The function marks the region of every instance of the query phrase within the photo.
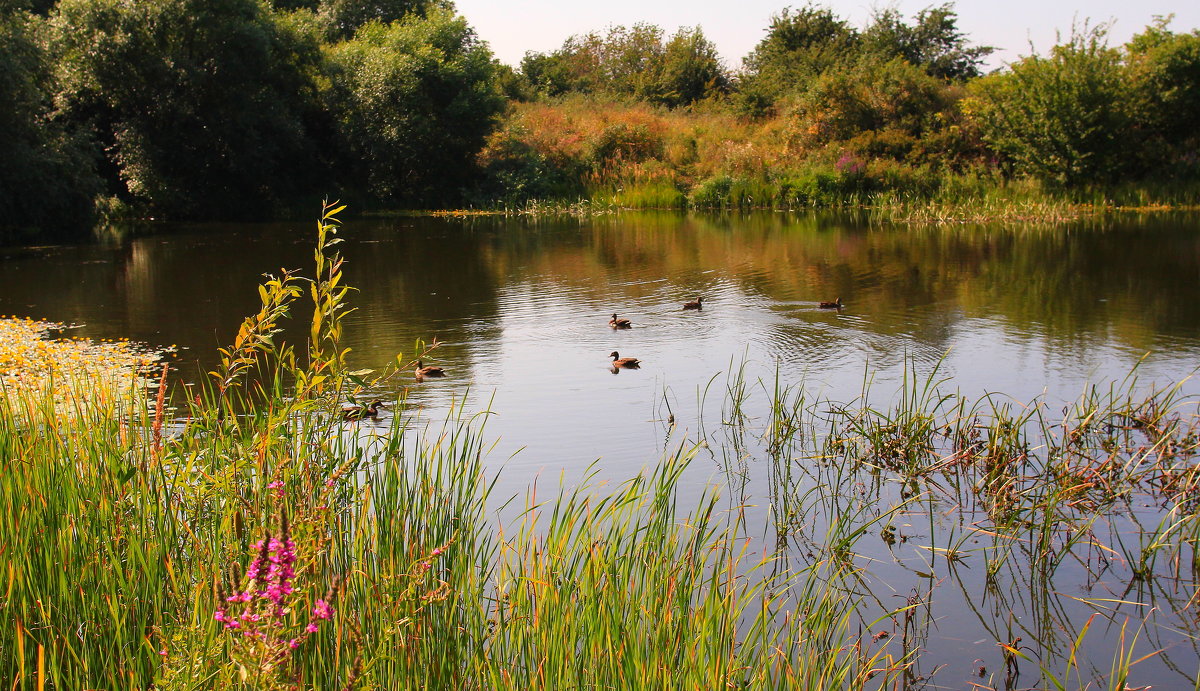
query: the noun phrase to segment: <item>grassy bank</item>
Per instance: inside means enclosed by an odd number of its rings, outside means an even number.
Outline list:
[[[882,405],[866,386],[858,401],[819,401],[798,383],[748,380],[736,370],[725,379],[719,424],[647,461],[651,469],[622,483],[534,490],[517,500],[493,495],[485,415],[459,409],[432,422],[397,399],[381,424],[344,420],[339,406],[388,389],[391,372],[347,372],[339,339],[348,299],[337,244],[337,209],[327,209],[321,223],[311,284],[288,272],[263,282],[260,311],[247,318],[207,379],[178,396],[122,411],[104,408],[77,418],[58,416],[48,401],[85,395],[91,379],[81,375],[64,391],[5,390],[0,407],[0,620],[0,672],[18,688],[366,688],[747,688],[870,689],[917,686],[937,672],[923,665],[937,624],[930,607],[958,570],[979,564],[995,602],[1013,614],[1019,593],[1033,593],[1035,615],[992,627],[979,683],[994,687],[1024,670],[1021,686],[1124,689],[1139,672],[1138,620],[1116,610],[1109,621],[1130,621],[1130,635],[1096,654],[1087,650],[1090,623],[1072,620],[1054,602],[1067,564],[1083,563],[1090,574],[1170,585],[1166,603],[1182,612],[1196,592],[1200,417],[1178,388],[1150,388],[1133,379],[1087,390],[1061,413],[1041,401],[963,400],[935,372],[906,380],[892,403]],[[898,599],[872,589],[873,553],[910,541],[928,553],[926,588]],[[728,468],[729,486],[682,503],[682,475],[699,453],[715,453]],[[734,480],[750,460],[768,469],[767,527],[746,524],[752,505]],[[302,295],[312,295],[309,346],[298,351],[275,338],[282,318],[299,316]],[[1132,532],[1120,522],[1134,498],[1153,497],[1160,522]],[[753,419],[751,398],[765,399],[766,419]]]
[[[516,104],[479,158],[487,181],[476,193],[477,206],[535,213],[578,212],[613,209],[778,209],[851,208],[871,210],[884,220],[906,223],[1055,222],[1120,209],[1194,208],[1200,205],[1200,186],[1187,182],[1152,182],[1058,190],[1029,179],[1011,179],[985,160],[964,155],[952,165],[926,143],[907,134],[888,142],[827,141],[803,129],[803,121],[787,115],[755,119],[740,117],[718,103],[671,111],[644,103],[625,103],[592,98],[568,97],[556,100]],[[952,126],[957,149],[971,150],[970,135]]]

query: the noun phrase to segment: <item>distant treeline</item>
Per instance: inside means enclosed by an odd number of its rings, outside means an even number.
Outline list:
[[[1121,47],[1108,47],[1104,25],[1078,27],[1045,55],[1026,57],[988,76],[979,68],[992,49],[969,43],[950,4],[930,7],[909,20],[889,8],[858,29],[820,5],[783,10],[773,18],[764,38],[736,71],[725,65],[699,27],[681,29],[668,37],[660,27],[641,23],[568,38],[557,51],[527,54],[517,70],[499,64],[448,0],[0,0],[0,210],[0,237],[57,236],[89,228],[98,216],[224,219],[287,215],[329,193],[366,208],[482,206],[607,195],[634,205],[791,205],[877,194],[934,195],[964,177],[992,185],[1018,180],[1049,190],[1092,190],[1149,181],[1161,189],[1194,189],[1200,170],[1200,31],[1173,33],[1164,18]]]

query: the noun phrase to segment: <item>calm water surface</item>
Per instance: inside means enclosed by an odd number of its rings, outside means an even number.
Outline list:
[[[1193,216],[1137,218],[1080,228],[882,228],[835,218],[771,214],[718,217],[631,214],[587,220],[437,219],[351,219],[342,231],[349,283],[361,288],[345,331],[354,367],[384,367],[400,353],[411,358],[417,338],[442,342],[425,362],[446,367],[446,379],[398,384],[381,394],[396,396],[402,387],[432,421],[463,399],[469,411],[492,409],[487,425],[502,494],[519,494],[541,473],[543,485],[576,480],[591,466],[601,481],[626,479],[683,444],[705,438],[710,445],[688,472],[689,494],[729,482],[731,466],[738,468],[738,501],[748,505],[748,534],[767,535],[766,464],[727,446],[728,389],[737,371],[752,394],[745,407],[751,421],[765,418],[765,391],[778,378],[819,398],[851,402],[870,379],[872,400],[891,401],[907,369],[925,378],[938,366],[946,388],[974,399],[993,392],[1024,403],[1040,396],[1056,406],[1076,398],[1088,383],[1122,381],[1136,365],[1140,387],[1185,380],[1200,364],[1200,222]],[[0,250],[0,312],[82,325],[74,334],[181,346],[181,376],[195,378],[258,303],[254,287],[262,273],[311,266],[312,223],[182,227],[97,245]],[[964,688],[979,665],[1003,672],[997,640],[1037,636],[1047,625],[1076,630],[1098,606],[1065,597],[1043,611],[1045,597],[1017,575],[1003,597],[984,588],[968,562],[951,574],[917,547],[881,551],[867,578],[881,606],[899,607],[908,596],[932,592],[921,673],[934,676],[933,687]],[[1170,650],[1140,666],[1159,688],[1192,688],[1197,680],[1197,624],[1187,601],[1195,587],[1176,583],[1177,592],[1144,595],[1172,613],[1153,619],[1148,606],[1110,607],[1121,616],[1152,620],[1147,646]],[[1063,567],[1071,588],[1095,598],[1133,598],[1119,573],[1112,583]],[[607,355],[615,350],[644,361],[641,370],[610,372]],[[997,686],[1019,689],[1037,682],[1035,669]],[[631,330],[613,331],[606,324],[613,312],[634,322]],[[913,535],[947,529],[925,516]],[[818,302],[841,297],[845,309],[819,310]],[[703,295],[703,311],[682,311],[681,304]],[[1111,626],[1094,636],[1110,643],[1119,631]],[[1101,643],[1096,663],[1108,670]],[[1184,393],[1200,393],[1189,379]]]

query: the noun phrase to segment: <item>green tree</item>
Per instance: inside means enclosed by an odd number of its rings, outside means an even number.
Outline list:
[[[313,78],[320,55],[315,40],[280,26],[257,0],[62,0],[50,20],[50,37],[57,70],[57,103],[60,119],[88,130],[107,163],[102,169],[112,194],[142,204],[156,214],[177,217],[241,217],[266,213],[309,191],[322,173],[313,165],[317,151],[309,132],[317,119]]]
[[[780,98],[800,92],[809,81],[832,67],[852,63],[859,50],[861,39],[859,32],[827,8],[810,4],[798,10],[787,8],[773,17],[766,36],[744,60],[744,73],[739,87],[744,110],[759,116],[771,109]]]
[[[0,14],[10,14],[18,12],[26,11],[41,15],[46,15],[54,6],[57,0],[0,0]]]
[[[371,22],[380,22],[386,24],[400,20],[413,14],[422,16],[432,8],[452,9],[452,3],[448,0],[320,0],[319,14],[326,25],[330,38],[343,39],[350,37],[360,27]]]
[[[692,29],[682,28],[667,42],[663,54],[658,97],[665,104],[671,106],[688,105],[711,95],[727,93],[731,82],[714,44],[705,37],[699,26]]]
[[[1197,175],[1197,159],[1200,154],[1200,83],[1200,31],[1178,34],[1168,31],[1169,17],[1161,18],[1132,39],[1126,46],[1131,90],[1135,97],[1136,118],[1143,133],[1142,159],[1148,171],[1155,174],[1191,173]]]
[[[627,29],[622,26],[612,27],[602,45],[601,60],[601,70],[607,89],[615,93],[629,95],[642,100],[653,100],[657,99],[664,59],[663,32],[660,27],[647,23],[638,23]]]
[[[899,58],[924,69],[932,76],[955,81],[965,81],[979,76],[981,61],[993,52],[994,48],[969,45],[966,36],[957,28],[957,15],[950,3],[923,9],[916,16],[914,25],[906,24],[896,9],[890,8],[876,12],[871,23],[862,35],[865,50],[884,59]]]
[[[49,119],[47,82],[51,71],[35,36],[40,20],[20,12],[0,13],[0,133],[0,159],[5,162],[0,168],[0,240],[37,232],[61,236],[81,232],[90,226],[93,196],[101,189],[93,164],[84,147],[63,128]]]
[[[552,96],[570,92],[627,96],[645,100],[656,100],[660,89],[665,50],[662,39],[663,31],[654,24],[638,23],[631,27],[613,26],[604,37],[595,32],[570,36],[559,49],[548,54],[529,52],[522,61],[522,71],[533,87],[545,95]]]
[[[505,102],[497,86],[496,68],[486,44],[479,41],[464,19],[437,7],[423,17],[414,16],[386,25],[375,21],[361,27],[352,39],[327,48],[330,70],[326,100],[335,116],[345,158],[338,169],[350,172],[348,188],[365,190],[375,203],[391,206],[453,203],[473,173],[473,157],[479,152]]]
[[[559,52],[549,53],[542,53],[534,51],[527,51],[520,62],[520,73],[534,91],[545,96],[558,96],[572,90],[574,84],[567,58]]]
[[[1107,25],[1074,31],[1069,41],[1054,47],[1048,57],[1030,56],[1013,63],[1006,72],[994,74],[971,83],[973,96],[963,106],[979,127],[985,141],[1008,160],[1016,172],[1070,187],[1088,182],[1108,182],[1125,174],[1136,159],[1131,148],[1135,142],[1130,93],[1120,51],[1106,46]]]
[[[945,130],[953,125],[952,116],[959,90],[905,60],[895,58],[884,63],[863,60],[846,70],[829,70],[817,78],[806,92],[796,100],[789,114],[793,121],[791,143],[803,149],[814,151],[832,145],[836,151],[853,153],[869,158],[889,158],[913,164],[953,162],[945,160],[950,152],[938,150],[945,146]]]

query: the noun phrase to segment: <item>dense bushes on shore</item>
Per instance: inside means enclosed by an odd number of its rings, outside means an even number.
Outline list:
[[[419,0],[170,0],[10,2],[0,10],[0,122],[8,134],[0,148],[10,166],[0,173],[0,240],[83,232],[100,216],[213,220],[287,214],[333,188],[359,208],[508,207],[538,200],[653,207],[872,205],[970,200],[1014,188],[1048,201],[1195,204],[1200,161],[1200,31],[1175,33],[1162,18],[1121,47],[1108,46],[1106,25],[1077,27],[1046,55],[1031,55],[986,76],[980,66],[992,49],[969,43],[950,4],[931,6],[907,20],[892,9],[881,10],[860,30],[818,4],[780,12],[739,70],[725,65],[699,26],[671,34],[647,23],[570,37],[555,52],[527,54],[517,71],[499,64],[450,3]]]

